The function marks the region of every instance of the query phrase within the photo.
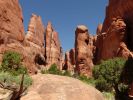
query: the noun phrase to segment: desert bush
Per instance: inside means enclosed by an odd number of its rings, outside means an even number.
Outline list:
[[[40,73],[45,74],[52,74],[59,75],[63,75],[62,71],[61,71],[58,69],[56,64],[52,64],[48,70],[45,69],[40,71],[42,72]]]
[[[6,51],[3,56],[3,58],[2,63],[0,67],[0,71],[9,72],[14,75],[25,74],[27,74],[27,70],[26,67],[23,66],[21,62],[21,55],[19,53],[12,51]]]
[[[12,91],[13,92],[11,98],[11,100],[19,100],[22,95],[26,90],[28,87],[29,86],[32,84],[32,80],[30,76],[28,75],[26,67],[24,67],[21,61],[21,55],[19,53],[12,51],[7,51],[3,54],[3,58],[2,63],[0,67],[0,88],[8,89]]]
[[[71,72],[67,71],[68,70],[61,71],[57,68],[56,64],[55,64],[51,65],[51,67],[47,70],[41,70],[41,73],[44,74],[53,74],[57,75],[66,76],[78,79],[85,83],[90,84],[94,86],[95,86],[95,80],[93,78],[89,78],[83,75],[81,76],[77,74],[76,73],[72,75]]]
[[[62,72],[58,69],[56,64],[52,64],[50,68],[48,69],[48,73],[51,74],[62,75]]]
[[[16,87],[20,85],[21,81],[21,76],[23,75],[15,76],[13,75],[8,72],[0,72],[0,83],[4,83],[5,85],[12,86],[16,86]],[[24,84],[23,82],[24,87],[27,87],[31,85],[32,84],[32,80],[30,76],[29,75],[25,75],[24,78]]]
[[[62,72],[63,77],[64,76],[67,76],[72,77],[71,72],[70,72],[66,70],[67,71]]]
[[[105,100],[115,100],[115,97],[113,93],[109,92],[102,92],[103,96],[104,96]]]
[[[110,59],[106,61],[101,61],[103,62],[99,65],[96,65],[93,70],[93,74],[94,78],[96,81],[96,88],[100,90],[101,91],[107,91],[112,92],[114,89],[116,94],[118,93],[118,94],[124,90],[125,89],[122,89],[122,87],[125,85],[121,85],[121,86],[119,85],[122,84],[121,77],[121,75],[123,71],[126,61],[125,59],[121,58],[113,58],[115,59]],[[120,88],[118,87],[121,87],[121,90]]]

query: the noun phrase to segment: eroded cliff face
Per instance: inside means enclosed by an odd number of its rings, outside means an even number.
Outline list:
[[[5,42],[10,39],[10,40],[13,39],[20,41],[23,41],[24,39],[24,33],[23,18],[22,11],[20,6],[18,0],[1,0],[0,3],[1,7],[0,5],[0,44],[4,43]]]
[[[133,8],[133,4],[132,0],[116,0],[118,1],[114,0],[109,0],[109,4],[106,9],[106,17],[104,21],[103,26],[102,32],[106,32],[107,31],[109,26],[110,26],[112,22],[112,18],[117,18],[118,16],[122,18],[126,25],[126,33],[127,31],[126,36],[125,42],[127,46],[127,48],[131,51],[133,51],[133,45],[132,47],[133,43],[133,33],[132,35],[133,31],[133,19],[132,21],[133,15],[133,11],[132,13]]]
[[[38,70],[41,69],[49,67],[53,64],[55,63],[61,69],[60,67],[62,66],[62,50],[59,39],[58,34],[58,33],[53,30],[51,23],[48,23],[48,25],[45,33],[45,29],[40,16],[33,14],[32,15],[29,22],[28,29],[25,36],[25,33],[24,35],[23,17],[21,8],[19,5],[19,4],[18,0],[9,0],[3,1],[4,0],[0,1],[1,6],[0,7],[0,46],[0,62],[2,62],[2,56],[5,51],[15,51],[21,54],[23,63],[27,68],[29,73],[37,73]],[[43,34],[47,33],[46,34],[46,35]]]
[[[48,22],[48,24],[46,28],[45,41],[45,54],[46,64],[49,68],[51,65],[52,64],[56,64],[59,68],[60,69],[62,61],[63,54],[61,53],[63,52],[62,49],[61,44],[60,46],[60,41],[58,35],[59,34],[55,31],[54,30],[52,26],[51,22]]]
[[[94,43],[91,41],[89,41],[93,39],[90,39],[89,33],[87,27],[83,25],[79,25],[81,26],[78,26],[75,32],[75,37],[76,35],[75,40],[75,51],[76,71],[77,72],[81,75],[84,75],[89,77],[93,74],[92,73],[93,61],[92,63],[93,55],[91,45]]]
[[[24,61],[26,65],[26,66],[30,66],[30,63],[34,65],[31,65],[37,69],[35,70],[43,68],[45,65],[45,59],[44,55],[45,51],[44,46],[44,37],[45,29],[40,16],[38,16],[34,14],[33,13],[30,19],[30,22],[29,22],[27,34],[25,36],[25,40],[23,44],[25,51],[27,54],[27,55],[24,60]]]
[[[120,48],[120,44],[125,42],[126,32],[126,25],[124,21],[122,20],[124,19],[118,18],[117,18],[113,20],[109,28],[108,27],[108,31],[97,36],[98,40],[97,38],[97,49],[98,53],[96,57],[99,59],[97,60],[105,60],[111,58],[120,56],[124,56],[121,51]],[[125,56],[126,58],[126,55]]]
[[[26,36],[25,35],[26,40],[27,40],[41,46],[44,46],[44,32],[45,32],[43,23],[42,22],[41,17],[34,14],[32,14],[28,27],[28,30]]]
[[[132,0],[124,1],[126,0],[109,0],[109,4],[106,9],[106,16],[103,25],[102,31],[100,35],[98,35],[97,46],[97,60],[98,62],[103,59],[104,60],[118,56],[123,57],[127,59],[130,55],[131,57],[131,53],[133,50],[133,33],[132,35],[133,27],[133,19],[132,21],[133,15],[132,11],[133,7],[133,3]]]

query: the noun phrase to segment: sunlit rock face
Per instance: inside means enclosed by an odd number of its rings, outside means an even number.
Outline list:
[[[126,44],[128,49],[131,51],[133,51],[133,45],[132,47],[133,43],[133,33],[132,35],[133,31],[133,19],[132,21],[133,15],[133,11],[132,13],[133,8],[133,4],[132,0],[116,0],[118,1],[114,0],[109,0],[109,4],[106,9],[106,16],[104,21],[103,26],[102,32],[107,32],[107,31],[110,26],[112,22],[112,18],[117,18],[118,16],[123,19],[123,20],[126,25],[126,33],[125,44]]]
[[[11,50],[9,51],[14,51],[18,52],[22,54],[22,55],[22,60],[24,56],[23,55],[25,54],[24,52],[24,48],[22,43],[24,40],[24,33],[23,18],[22,11],[20,6],[18,0],[0,0],[0,6],[1,4],[0,9],[0,62],[2,62],[2,59],[4,52]]]
[[[46,29],[45,38],[45,52],[46,64],[48,64],[49,66],[50,62],[50,58],[51,54],[50,55],[51,49],[51,42],[52,34],[53,30],[51,22],[48,22]]]
[[[34,14],[33,13],[30,19],[29,25],[28,26],[28,30],[26,35],[26,39],[29,41],[41,46],[44,46],[44,33],[45,31],[44,26],[42,22],[41,17]]]
[[[96,57],[99,59],[97,60],[102,60],[100,59],[104,60],[115,57],[120,56],[121,56],[120,53],[120,49],[119,51],[120,46],[120,42],[121,43],[125,41],[126,29],[126,25],[124,21],[122,20],[124,19],[117,18],[113,20],[112,23],[109,28],[107,32],[105,33],[100,34],[102,35],[98,35],[97,45],[97,49],[98,53]]]
[[[76,61],[75,59],[76,63],[76,72],[82,75],[84,75],[90,77],[92,74],[93,61],[92,63],[93,55],[91,46],[92,42],[91,44],[92,41],[88,40],[90,39],[89,34],[87,27],[83,25],[79,25],[76,29],[75,34],[76,38],[75,36],[75,57]]]
[[[23,18],[22,11],[20,6],[18,0],[0,0],[0,6],[1,4],[0,9],[0,44],[2,44],[4,42],[8,42],[10,41],[6,41],[10,39],[10,40],[14,39],[13,40],[23,41],[24,39],[24,33]]]
[[[62,58],[63,54],[62,53],[62,49],[58,35],[59,34],[55,31],[54,30],[52,26],[51,22],[48,22],[48,24],[46,28],[45,41],[45,54],[46,64],[49,68],[51,66],[49,65],[55,64],[60,68],[62,64],[61,65],[62,61]]]
[[[124,1],[126,0],[109,0],[109,4],[106,8],[106,16],[103,25],[102,31],[100,35],[98,35],[97,40],[97,54],[96,58],[98,62],[101,60],[103,60],[119,56],[122,57],[126,58],[126,59],[132,55],[133,47],[133,33],[132,35],[133,29],[133,19],[132,21],[133,15],[133,11],[132,13],[133,7],[133,2],[130,0]]]
[[[102,28],[103,25],[101,24],[99,24],[96,31],[96,34],[99,35],[101,34]]]

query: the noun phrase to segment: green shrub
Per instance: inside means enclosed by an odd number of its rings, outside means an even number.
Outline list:
[[[49,74],[48,70],[43,69],[42,71],[41,69],[41,73],[44,74]]]
[[[95,81],[95,87],[102,92],[104,91],[108,92],[112,91],[111,85],[106,81],[108,80],[106,80],[102,77],[101,76],[98,78],[99,79]]]
[[[23,66],[21,62],[21,55],[19,53],[12,51],[6,51],[3,56],[2,65],[1,63],[0,70],[0,81],[1,83],[5,83],[9,85],[15,85],[13,84],[18,85],[20,85],[21,79],[21,77],[24,73],[24,87],[27,87],[32,84],[32,80],[28,74],[27,71],[26,67]]]
[[[88,84],[90,84],[94,86],[95,84],[95,80],[92,78],[86,78],[88,77],[81,75],[83,76],[79,76],[78,74],[71,75],[71,73],[69,71],[65,70],[66,71],[61,71],[57,68],[56,64],[55,64],[51,65],[51,67],[47,70],[41,70],[41,73],[44,74],[52,74],[65,76],[72,77],[80,80]]]
[[[11,75],[9,72],[0,72],[0,82],[6,84],[4,85],[12,86],[16,85],[14,86],[19,86],[21,82],[21,79],[22,75],[16,76]],[[29,75],[25,75],[24,78],[24,87],[27,87],[31,85],[32,84],[32,80],[30,76]]]
[[[52,64],[48,70],[45,69],[41,70],[41,73],[44,74],[52,74],[59,75],[63,75],[62,71],[61,71],[58,69],[56,64]]]
[[[126,61],[125,59],[119,58],[113,58],[115,59],[110,59],[106,61],[103,61],[100,65],[96,65],[93,70],[93,74],[94,78],[96,81],[96,88],[102,91],[111,91],[109,92],[113,91],[114,88],[115,92],[120,92],[119,87],[118,89],[119,84],[123,83],[120,81],[122,71],[123,71]]]
[[[63,76],[67,76],[72,77],[72,76],[70,72],[66,70],[66,72],[65,70],[62,74]]]
[[[83,75],[79,76],[80,75],[76,74],[74,75],[73,76],[73,77],[78,79],[83,82],[93,86],[95,86],[95,80],[93,78],[89,78]]]
[[[27,69],[22,65],[21,60],[21,55],[19,53],[12,51],[6,51],[3,56],[2,64],[1,65],[0,70],[5,72],[9,72],[14,75],[25,74],[27,74]]]
[[[62,72],[58,69],[56,64],[55,64],[51,65],[52,66],[48,69],[48,73],[51,74],[62,75]]]
[[[103,96],[104,96],[105,100],[115,100],[115,97],[113,93],[109,92],[102,92]]]

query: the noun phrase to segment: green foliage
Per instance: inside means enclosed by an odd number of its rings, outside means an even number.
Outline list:
[[[27,72],[26,68],[22,65],[21,60],[21,55],[19,53],[12,51],[8,51],[4,53],[2,63],[0,69],[0,71],[9,72],[14,75],[24,74],[28,73]]]
[[[83,75],[81,76],[79,76],[78,79],[88,84],[90,84],[94,85],[95,83],[94,79],[93,78],[89,78]]]
[[[121,82],[118,86],[118,89],[122,92],[120,93],[125,93],[123,92],[128,91],[128,85],[126,85],[122,83]]]
[[[4,53],[2,63],[0,67],[0,83],[3,83],[10,86],[15,86],[13,85],[18,86],[20,85],[22,75],[25,74],[24,77],[24,87],[27,87],[32,84],[32,80],[28,74],[27,71],[26,67],[23,66],[21,62],[21,55],[19,53],[12,51],[8,51]]]
[[[44,74],[51,74],[60,75],[64,75],[61,73],[63,72],[58,69],[56,64],[52,64],[48,70],[45,69],[41,70],[41,73]]]
[[[69,71],[60,71],[54,63],[52,66],[51,64],[51,67],[47,70],[41,70],[41,73],[44,74],[52,74],[65,76],[72,77],[80,80],[88,84],[90,84],[94,86],[95,84],[95,80],[93,78],[89,78],[85,76],[81,75],[83,76],[80,76],[77,74],[72,75]]]
[[[62,74],[63,76],[67,76],[72,77],[72,76],[70,72],[66,70],[66,72],[65,70]]]
[[[8,72],[0,72],[0,82],[5,84],[9,86],[19,86],[21,82],[21,79],[22,75],[14,76]],[[29,75],[25,75],[24,78],[24,87],[27,87],[31,85],[32,84],[32,80],[30,76]]]
[[[115,97],[113,93],[109,92],[102,92],[103,96],[104,96],[105,100],[115,100]]]
[[[6,69],[4,70],[7,70],[10,69],[8,70],[13,69],[17,69],[20,65],[21,59],[21,55],[19,53],[12,51],[9,51],[5,52],[3,56],[2,67]]]
[[[48,74],[48,71],[44,69],[42,69],[41,72],[43,74]]]
[[[124,68],[124,66],[126,62],[126,60],[121,58],[113,58],[115,59],[110,59],[106,61],[101,61],[103,62],[99,65],[96,65],[93,70],[93,74],[94,78],[96,81],[96,88],[102,91],[113,91],[113,89],[116,89],[116,85],[117,86],[121,83],[120,80],[121,74]]]
[[[48,69],[48,73],[51,74],[62,75],[62,72],[58,69],[56,64],[55,64],[51,65],[52,66]]]
[[[108,80],[106,80],[102,77],[100,76],[95,82],[95,87],[102,92],[104,91],[109,92],[110,92],[112,88],[111,89],[111,85],[106,81]]]

